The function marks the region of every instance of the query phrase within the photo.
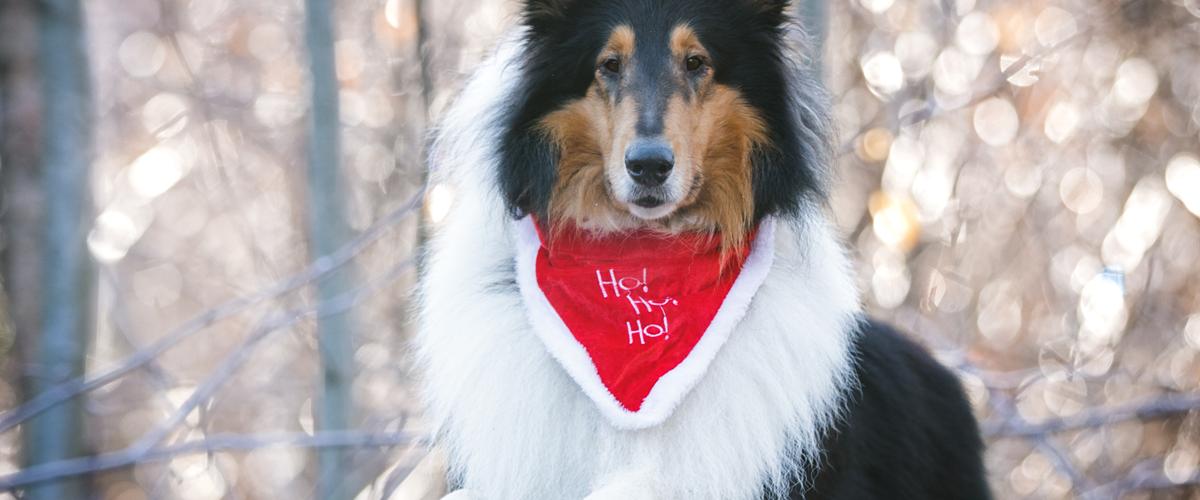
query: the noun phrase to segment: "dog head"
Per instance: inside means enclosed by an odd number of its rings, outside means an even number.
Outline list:
[[[569,221],[600,232],[649,227],[666,231],[695,230],[718,232],[730,245],[740,242],[757,220],[765,215],[797,209],[806,197],[820,196],[824,167],[828,161],[828,124],[821,95],[789,56],[785,31],[787,2],[783,0],[528,0],[523,13],[527,35],[521,82],[507,109],[500,144],[500,184],[513,215],[536,214],[554,224]]]

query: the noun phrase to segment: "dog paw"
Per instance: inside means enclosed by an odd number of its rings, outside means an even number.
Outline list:
[[[446,495],[440,500],[476,500],[479,498],[474,495],[468,490],[457,490]]]

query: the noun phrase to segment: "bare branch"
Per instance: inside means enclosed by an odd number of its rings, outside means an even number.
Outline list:
[[[987,422],[983,427],[983,434],[990,438],[1008,437],[1029,438],[1071,430],[1104,426],[1131,420],[1151,420],[1183,414],[1200,409],[1200,393],[1190,395],[1169,396],[1138,404],[1107,408],[1090,409],[1068,417],[1054,418],[1037,423],[1028,423],[1019,418],[1007,419]]]
[[[1044,59],[1079,40],[1089,33],[1090,29],[1085,29],[1051,46],[1039,53],[1026,55],[1016,60],[997,75],[993,82],[984,90],[973,93],[966,103],[954,108],[948,108],[938,107],[932,98],[925,98],[920,107],[898,118],[895,125],[896,129],[925,122],[946,112],[970,107],[980,103],[996,94],[1005,87],[1006,82],[1013,76],[1027,68],[1030,64]],[[868,130],[873,122],[869,121],[867,125],[857,131],[843,143],[839,153],[845,155],[854,151],[856,143]]]
[[[189,413],[213,395],[253,353],[253,348],[272,333],[305,320],[324,315],[344,313],[381,286],[394,280],[405,270],[411,267],[413,260],[409,259],[399,264],[392,270],[370,284],[343,293],[313,309],[300,310],[279,316],[261,325],[213,371],[212,375],[183,403],[165,420],[133,444],[121,450],[96,456],[46,463],[0,479],[0,491],[36,482],[141,462],[153,457],[160,450],[174,447],[155,448],[174,428],[184,421]],[[16,481],[27,474],[34,479]],[[97,463],[102,465],[101,469],[95,469]]]
[[[300,289],[318,280],[351,261],[364,250],[379,239],[390,229],[413,213],[423,200],[424,189],[420,189],[408,202],[379,221],[362,234],[333,253],[317,259],[304,271],[283,280],[260,292],[250,296],[231,300],[199,314],[149,345],[126,358],[115,366],[89,377],[80,377],[49,388],[19,407],[4,413],[0,417],[0,433],[5,431],[38,414],[79,394],[93,390],[115,381],[150,362],[179,343],[212,325],[248,310],[252,307]]]
[[[1070,459],[1069,454],[1060,446],[1052,441],[1049,436],[1044,435],[1036,438],[1037,444],[1037,448],[1049,457],[1056,470],[1065,475],[1070,479],[1074,488],[1084,488],[1089,486],[1091,482],[1074,464]]]
[[[316,449],[362,447],[393,447],[425,442],[425,438],[407,433],[375,433],[356,431],[331,431],[311,435],[303,433],[286,433],[255,435],[214,435],[201,440],[188,441],[174,445],[155,448],[137,456],[128,453],[128,449],[89,457],[53,462],[0,477],[0,491],[9,491],[33,484],[59,478],[87,474],[130,466],[139,463],[167,460],[178,456],[223,451],[244,451],[272,447],[312,448]]]
[[[1085,500],[1103,500],[1120,498],[1128,492],[1200,486],[1200,472],[1178,481],[1170,479],[1163,472],[1163,460],[1152,459],[1144,461],[1134,466],[1124,477],[1092,489],[1087,490],[1080,496]]]
[[[160,442],[177,426],[184,421],[189,413],[211,397],[250,357],[256,345],[275,332],[298,323],[305,319],[326,317],[345,313],[358,303],[361,299],[385,284],[392,281],[405,269],[411,266],[413,261],[410,259],[402,262],[380,278],[367,285],[330,297],[313,309],[295,311],[264,323],[214,369],[211,376],[161,424],[127,448],[131,453],[144,455]]]

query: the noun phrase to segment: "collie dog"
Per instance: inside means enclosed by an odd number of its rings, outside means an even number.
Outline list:
[[[825,211],[830,176],[832,129],[826,97],[797,52],[786,0],[525,0],[519,26],[478,69],[437,129],[430,155],[432,182],[454,197],[446,216],[433,227],[421,279],[416,349],[427,413],[438,447],[446,458],[444,476],[457,499],[988,499],[977,424],[955,376],[894,330],[863,318],[848,258]]]

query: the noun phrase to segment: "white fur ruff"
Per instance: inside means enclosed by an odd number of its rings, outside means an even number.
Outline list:
[[[740,500],[783,494],[819,451],[822,434],[839,410],[845,390],[852,385],[851,348],[859,305],[847,259],[829,224],[816,208],[801,219],[777,221],[774,264],[746,313],[704,375],[663,424],[639,430],[616,429],[536,337],[515,281],[514,226],[497,191],[495,163],[498,113],[519,77],[520,36],[513,36],[478,71],[446,117],[433,149],[433,181],[449,187],[454,198],[449,215],[434,229],[421,289],[417,349],[429,418],[450,459],[451,476],[477,498],[493,500],[612,498],[635,498]]]

